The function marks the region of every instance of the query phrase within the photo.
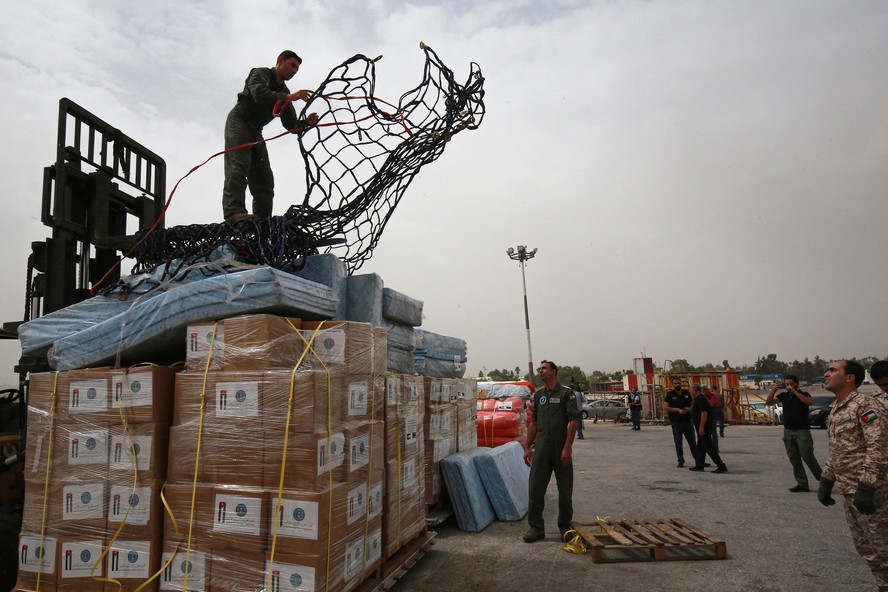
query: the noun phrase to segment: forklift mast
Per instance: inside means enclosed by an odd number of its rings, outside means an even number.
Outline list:
[[[44,168],[41,221],[52,230],[52,236],[42,241],[32,242],[28,265],[24,315],[21,321],[4,323],[0,338],[17,338],[16,329],[20,324],[90,298],[90,289],[118,261],[118,253],[132,246],[135,232],[148,229],[162,216],[166,190],[166,164],[161,157],[67,98],[62,98],[59,103],[58,131],[55,163]],[[49,369],[45,360],[23,356],[15,370],[20,374]],[[121,276],[118,269],[106,281],[113,284]]]

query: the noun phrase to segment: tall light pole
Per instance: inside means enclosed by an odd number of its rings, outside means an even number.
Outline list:
[[[536,247],[532,251],[528,251],[526,246],[520,245],[515,248],[509,247],[507,251],[509,258],[520,262],[522,277],[524,305],[529,361],[529,372],[530,382],[533,383],[535,379],[533,364],[529,318],[526,284],[525,273],[525,262],[533,258],[537,252]]]

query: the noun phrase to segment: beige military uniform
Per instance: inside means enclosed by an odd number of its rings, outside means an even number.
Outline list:
[[[855,546],[859,554],[867,561],[881,591],[888,592],[888,408],[883,397],[878,398],[854,391],[842,403],[833,403],[828,432],[830,457],[823,470],[822,477],[836,482],[843,499],[846,516]],[[868,515],[861,514],[853,504],[853,498],[859,481],[876,487],[875,497],[876,513]]]

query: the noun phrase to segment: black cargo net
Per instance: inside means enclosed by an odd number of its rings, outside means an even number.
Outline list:
[[[456,132],[477,128],[485,114],[483,80],[478,64],[472,63],[467,81],[460,85],[431,48],[421,43],[426,58],[422,83],[402,95],[396,107],[375,98],[375,60],[358,54],[334,69],[302,111],[301,116],[315,112],[321,117],[316,125],[300,133],[299,143],[306,170],[306,194],[301,204],[291,206],[284,216],[208,225],[178,226],[136,236],[142,240],[132,252],[136,260],[133,275],[162,269],[162,280],[178,279],[189,270],[228,255],[243,263],[265,265],[288,271],[300,270],[306,256],[329,251],[343,259],[351,275],[370,257],[382,232],[409,185],[421,168],[437,159]]]

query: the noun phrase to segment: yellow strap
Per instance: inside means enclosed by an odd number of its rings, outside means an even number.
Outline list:
[[[53,382],[51,394],[49,441],[47,449],[47,458],[46,462],[42,514],[39,549],[43,549],[45,554],[45,537],[47,506],[49,491],[50,471],[52,460],[52,454],[54,435],[56,403],[57,403],[57,387],[59,371],[54,371]],[[43,565],[43,558],[38,558],[38,566],[36,588],[39,592]]]

